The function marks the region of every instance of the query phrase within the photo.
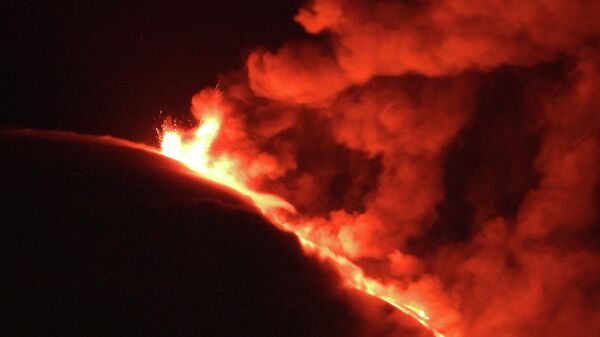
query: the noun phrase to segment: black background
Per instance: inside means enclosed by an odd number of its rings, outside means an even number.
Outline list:
[[[303,34],[301,27],[292,20],[303,0],[217,1],[197,0],[193,1],[73,1],[14,1],[3,9],[2,31],[5,36],[3,70],[5,87],[0,126],[67,130],[93,134],[107,134],[156,145],[156,128],[160,122],[160,112],[179,116],[188,114],[191,95],[203,88],[215,85],[219,74],[243,68],[246,55],[255,47],[275,48],[287,40]]]

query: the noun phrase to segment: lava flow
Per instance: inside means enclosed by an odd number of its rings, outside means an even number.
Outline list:
[[[419,308],[420,304],[413,301],[404,300],[399,290],[392,285],[387,285],[366,275],[363,270],[348,258],[328,247],[326,243],[318,242],[313,238],[309,238],[312,225],[308,222],[304,223],[294,220],[293,225],[290,219],[296,212],[294,206],[280,197],[271,194],[258,192],[249,187],[241,162],[235,155],[224,153],[212,153],[211,148],[219,133],[223,120],[218,104],[202,112],[202,118],[199,125],[195,129],[187,130],[178,129],[170,125],[164,125],[161,134],[161,154],[181,162],[199,175],[214,182],[228,187],[249,198],[262,213],[274,225],[297,236],[303,247],[306,251],[315,253],[322,258],[331,262],[347,285],[382,300],[415,319],[437,337],[445,337],[431,325],[429,316],[424,310]]]

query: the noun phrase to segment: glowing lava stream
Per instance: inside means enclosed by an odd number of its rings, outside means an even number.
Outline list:
[[[285,212],[289,214],[296,214],[295,208],[289,203],[276,195],[257,192],[248,187],[239,167],[239,161],[225,154],[215,155],[210,153],[210,149],[220,130],[222,122],[220,112],[216,109],[205,114],[199,125],[187,139],[182,136],[190,131],[174,130],[163,130],[161,137],[161,153],[166,156],[179,161],[201,176],[216,183],[230,187],[253,201],[256,206],[271,223],[286,231],[293,233],[298,237],[304,249],[314,252],[321,257],[332,261],[342,278],[352,287],[382,300],[415,319],[437,337],[446,337],[428,325],[429,318],[425,312],[412,306],[400,303],[399,299],[395,298],[395,289],[365,275],[362,269],[347,258],[333,252],[329,248],[309,240],[306,232],[299,230],[286,221]]]

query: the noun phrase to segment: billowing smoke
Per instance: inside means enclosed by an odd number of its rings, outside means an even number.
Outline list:
[[[583,336],[600,334],[600,226],[599,220],[600,138],[600,46],[600,2],[555,0],[547,1],[417,1],[315,0],[302,7],[295,19],[308,33],[305,40],[289,42],[276,51],[256,50],[248,56],[246,71],[223,76],[221,88],[227,109],[224,133],[216,145],[232,147],[247,161],[248,175],[257,187],[284,197],[300,209],[299,222],[310,227],[311,235],[361,265],[369,275],[393,284],[427,308],[433,326],[450,336]],[[205,90],[194,97],[193,108],[197,110],[215,95]]]

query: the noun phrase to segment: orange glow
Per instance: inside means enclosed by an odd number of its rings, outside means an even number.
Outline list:
[[[318,236],[311,235],[313,226],[310,221],[297,220],[295,208],[290,203],[279,197],[271,194],[258,192],[250,188],[248,178],[244,173],[241,159],[230,153],[214,153],[210,150],[221,129],[223,120],[219,107],[216,105],[202,112],[202,119],[197,127],[191,130],[179,130],[170,126],[163,127],[161,138],[161,154],[181,162],[202,177],[233,189],[252,200],[255,205],[272,224],[297,236],[305,251],[315,254],[321,258],[331,262],[347,285],[382,300],[415,319],[437,337],[445,337],[431,326],[429,317],[420,303],[416,303],[402,294],[402,291],[392,284],[385,284],[380,281],[366,275],[360,267],[328,245],[326,239],[319,240]]]

